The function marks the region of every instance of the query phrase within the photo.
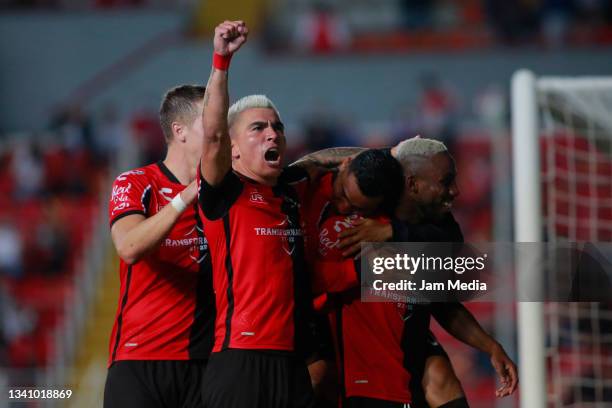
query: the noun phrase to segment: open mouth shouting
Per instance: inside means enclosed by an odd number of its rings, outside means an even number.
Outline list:
[[[267,149],[264,154],[264,159],[269,165],[276,166],[280,166],[281,157],[280,154],[278,147],[274,146]]]

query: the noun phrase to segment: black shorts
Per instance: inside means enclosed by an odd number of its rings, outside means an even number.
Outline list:
[[[206,408],[307,408],[314,407],[314,397],[309,375],[305,362],[291,353],[277,351],[229,349],[211,354],[202,386],[202,394]]]
[[[186,408],[203,408],[201,396],[201,384],[208,360],[151,360],[121,360],[113,363],[108,371],[104,393],[104,408],[163,408],[167,407]]]
[[[411,404],[377,399],[362,397],[350,397],[346,399],[346,408],[411,408]]]

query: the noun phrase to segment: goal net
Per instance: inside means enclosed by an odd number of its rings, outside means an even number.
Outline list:
[[[531,179],[525,173],[519,179],[515,168],[515,222],[518,241],[541,241],[550,246],[563,242],[612,242],[612,78],[536,78],[528,71],[519,71],[513,79],[513,117],[514,167],[522,166],[525,159],[522,149],[531,148],[536,151],[529,158],[537,175]],[[612,407],[612,305],[604,303],[549,302],[542,304],[519,304],[519,347],[529,350],[539,347],[529,342],[541,342],[542,357],[520,350],[522,373],[533,383],[525,384],[522,377],[521,407]],[[526,231],[525,219],[538,225]],[[549,259],[548,269],[555,270],[554,259]],[[548,282],[548,286],[554,286],[555,282]],[[538,320],[543,324],[535,328]]]

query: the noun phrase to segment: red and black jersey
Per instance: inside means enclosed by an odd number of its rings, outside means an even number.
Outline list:
[[[341,217],[327,227],[321,225],[334,214],[331,203],[333,192],[333,184],[336,173],[331,171],[321,177],[310,191],[304,205],[306,214],[307,226],[307,257],[312,270],[311,282],[313,294],[317,296],[329,292],[340,292],[355,286],[359,283],[357,278],[356,269],[359,263],[349,259],[330,259],[325,255],[337,246],[339,241],[337,236],[338,232],[350,226],[350,222],[355,216]]]
[[[120,293],[118,309],[110,341],[109,365],[118,360],[172,360],[203,359],[209,356],[212,346],[215,311],[212,287],[212,268],[207,241],[203,233],[203,226],[197,210],[197,202],[183,212],[167,236],[163,238],[158,247],[130,266],[120,259]],[[163,163],[159,162],[120,174],[114,182],[109,207],[110,227],[120,218],[133,214],[140,214],[146,217],[152,217],[171,201],[173,197],[185,188]]]
[[[429,322],[419,311],[419,307],[402,303],[372,302],[361,302],[358,284],[358,271],[353,266],[353,275],[343,272],[341,267],[339,275],[330,268],[315,270],[314,275],[333,275],[318,277],[320,281],[333,282],[333,286],[328,288],[327,292],[335,292],[335,288],[351,288],[343,292],[338,310],[330,314],[341,370],[345,397],[364,397],[406,403],[411,401],[410,383],[411,379],[411,352],[421,348],[419,343],[425,340]],[[327,263],[335,262],[339,265],[346,263],[337,247],[339,233],[348,228],[358,216],[348,216],[332,215],[319,223],[319,231],[333,243],[328,245],[323,240],[319,241],[318,255]]]
[[[199,174],[200,190],[199,200],[213,261],[213,279],[218,314],[215,326],[214,352],[230,348],[243,349],[263,349],[291,351],[311,346],[308,327],[312,309],[309,281],[304,264],[304,227],[301,203],[309,185],[306,173],[295,167],[283,171],[276,186],[261,185],[230,170],[218,186],[212,187]]]
[[[338,248],[340,232],[351,227],[353,221],[360,218],[356,215],[344,216],[335,214],[331,208],[334,174],[330,173],[320,179],[317,190],[311,194],[308,204],[308,224],[313,225],[309,232],[309,252],[313,259],[313,290],[315,294],[343,292],[339,309],[329,314],[335,341],[345,397],[359,396],[391,401],[411,402],[410,381],[411,377],[406,356],[409,343],[405,330],[422,331],[421,324],[409,329],[407,323],[412,317],[412,306],[401,303],[364,303],[360,302],[359,273],[358,262],[343,258]]]
[[[314,275],[335,275],[317,278],[323,282],[334,282],[326,291],[334,292],[335,288],[355,288],[344,291],[338,312],[330,314],[342,376],[345,397],[357,396],[401,402],[411,402],[413,390],[420,391],[423,367],[427,357],[430,315],[430,305],[415,305],[402,303],[360,302],[360,287],[355,287],[358,276],[358,269],[352,275],[340,268],[337,274],[330,268],[319,268]],[[441,221],[413,225],[394,221],[394,240],[443,242],[448,241],[459,242],[463,240],[460,227],[449,213]],[[337,247],[339,233],[349,227],[355,216],[333,215],[319,222],[320,236],[325,236],[326,240],[319,239],[318,255],[328,262],[336,262],[341,265],[346,263]]]

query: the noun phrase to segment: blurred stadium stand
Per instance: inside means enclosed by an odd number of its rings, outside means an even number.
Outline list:
[[[111,254],[105,208],[112,178],[125,169],[163,157],[163,145],[155,111],[165,90],[180,83],[205,83],[210,68],[210,39],[203,38],[221,18],[243,18],[255,29],[250,43],[233,62],[231,98],[255,92],[266,92],[278,105],[286,124],[293,158],[312,150],[337,145],[385,146],[416,134],[446,140],[456,157],[461,191],[455,210],[469,241],[511,240],[510,222],[493,225],[493,212],[510,212],[510,168],[495,166],[509,156],[508,81],[517,67],[526,66],[537,72],[560,75],[608,75],[612,66],[612,0],[477,1],[341,0],[320,1],[286,0],[219,2],[210,1],[128,0],[1,0],[0,5],[0,37],[0,59],[3,63],[0,100],[0,384],[39,385],[51,380],[80,385],[88,391],[72,400],[73,407],[98,405],[104,378],[108,338],[117,300],[116,260]],[[440,332],[474,407],[493,407],[494,377],[487,360]],[[514,310],[497,311],[492,305],[474,304],[470,306],[487,329],[497,332],[511,351],[514,343]],[[513,399],[497,406],[515,406]]]

